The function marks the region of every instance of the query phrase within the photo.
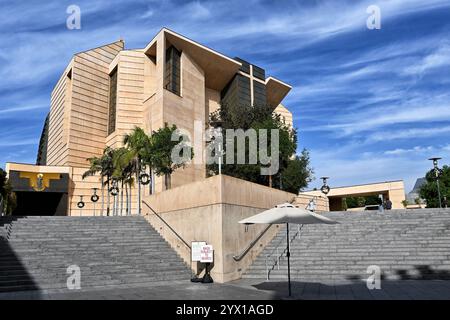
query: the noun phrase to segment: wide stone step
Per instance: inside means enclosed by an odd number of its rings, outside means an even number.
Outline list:
[[[450,271],[450,209],[408,211],[402,210],[387,211],[383,213],[362,213],[339,212],[327,213],[326,216],[339,221],[339,225],[304,225],[298,234],[298,226],[290,224],[290,236],[297,235],[290,245],[291,255],[291,270],[296,277],[311,278],[327,278],[341,280],[356,275],[367,277],[366,270],[369,265],[379,265],[386,276],[394,277],[411,276],[428,276],[434,278],[446,278]],[[287,276],[287,260],[285,256],[279,258],[279,271],[277,264],[278,258],[286,249],[286,229],[282,225],[277,235],[265,248],[245,273],[243,277],[265,278],[267,274],[267,268],[274,268],[270,276],[281,273],[281,279]]]
[[[74,264],[80,266],[82,287],[100,287],[188,279],[192,276],[190,269],[162,237],[148,223],[143,217],[40,217],[0,219],[1,230],[0,247],[0,292],[38,289],[65,289],[68,276],[67,267]]]

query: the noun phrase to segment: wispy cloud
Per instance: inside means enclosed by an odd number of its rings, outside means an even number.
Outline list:
[[[29,111],[39,109],[44,109],[48,110],[49,106],[47,105],[34,105],[32,106],[13,107],[5,108],[0,108],[0,117],[5,114],[16,113],[21,113],[24,111]]]
[[[450,134],[450,126],[439,126],[441,127],[421,128],[395,129],[393,130],[383,130],[368,134],[367,138],[368,142],[377,142],[395,140],[399,140],[421,138],[426,138]]]
[[[31,139],[21,140],[16,140],[0,141],[0,147],[12,147],[21,146],[36,145],[38,142],[39,138],[35,138]]]
[[[450,71],[450,41],[446,41],[440,46],[432,53],[421,59],[419,63],[408,67],[404,70],[405,74],[422,75],[424,72],[439,68],[444,68]]]
[[[434,148],[433,146],[425,146],[427,147],[419,146],[415,146],[414,148],[408,149],[404,149],[398,148],[394,150],[388,150],[383,153],[386,155],[399,155],[408,154],[423,153],[427,153],[435,149]]]
[[[50,102],[50,94],[53,86],[74,53],[124,37],[127,49],[144,47],[159,29],[165,26],[231,56],[240,56],[266,69],[267,73],[292,84],[294,88],[284,102],[294,114],[295,124],[299,129],[299,149],[309,147],[316,174],[330,175],[334,184],[351,184],[404,178],[409,183],[426,171],[429,165],[423,158],[429,152],[449,157],[448,136],[450,132],[450,60],[449,43],[450,23],[448,16],[449,0],[381,0],[376,2],[382,12],[382,29],[369,31],[366,27],[366,8],[375,2],[371,0],[277,1],[247,0],[191,1],[183,2],[172,0],[151,1],[133,0],[129,1],[111,0],[91,1],[81,0],[76,3],[82,9],[82,30],[70,31],[65,28],[67,3],[59,1],[36,2],[28,1],[2,3],[0,63],[0,127],[2,131],[0,165],[7,161],[34,161],[39,136]]]

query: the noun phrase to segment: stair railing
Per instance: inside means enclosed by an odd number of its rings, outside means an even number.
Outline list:
[[[154,209],[143,200],[142,201],[157,217],[172,231],[183,244],[191,250],[191,246],[171,227]]]
[[[245,257],[246,255],[261,238],[270,228],[273,225],[269,225],[251,242],[240,254],[233,256],[233,258],[235,261],[239,261],[243,259],[244,255]],[[291,204],[295,202],[296,198],[297,197],[293,197],[289,202]]]
[[[243,258],[253,247],[261,238],[270,228],[273,225],[269,225],[250,243],[240,254],[233,256],[233,258],[235,261],[239,261],[243,259]]]
[[[266,276],[266,280],[270,280],[270,272],[275,269],[276,266],[278,271],[280,269],[281,259],[284,255],[286,255],[287,250],[287,246],[280,248],[282,245],[286,240],[283,236],[278,242],[275,247],[270,253],[265,256]],[[297,226],[297,230],[295,234],[290,238],[289,243],[290,245],[300,234],[300,232],[304,225],[303,224]],[[276,253],[275,259],[270,259],[275,253]],[[272,263],[269,267],[269,262],[271,260]]]

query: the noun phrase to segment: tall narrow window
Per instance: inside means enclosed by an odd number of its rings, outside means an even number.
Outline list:
[[[181,52],[176,49],[175,47],[171,46],[166,51],[165,67],[165,71],[164,88],[178,95],[182,94],[181,93],[181,86],[180,82],[181,78]]]
[[[112,134],[115,130],[116,124],[116,111],[117,89],[117,68],[115,68],[110,75],[110,88],[109,93],[110,91],[109,104],[109,110],[108,129],[108,135]]]

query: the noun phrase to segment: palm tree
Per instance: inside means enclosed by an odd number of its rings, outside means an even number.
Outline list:
[[[123,204],[124,188],[126,195],[126,211],[128,216],[129,211],[128,192],[128,185],[131,189],[132,180],[133,182],[132,175],[134,172],[133,168],[132,153],[126,148],[123,147],[118,149],[114,150],[113,159],[113,168],[114,166],[113,178],[117,180],[121,184],[120,193],[120,215],[124,214],[123,213]]]
[[[134,183],[133,172],[132,170],[126,170],[124,176],[127,178],[124,180],[125,188],[126,208],[126,216],[131,215],[131,193],[132,187]]]
[[[150,139],[143,129],[136,126],[131,133],[125,135],[123,142],[128,150],[128,157],[132,166],[134,170],[136,180],[138,185],[137,196],[137,214],[140,215],[141,213],[141,187],[140,178],[141,170],[143,163],[143,159],[149,147],[150,143]]]
[[[83,173],[82,177],[83,181],[86,177],[97,175],[95,174],[100,173],[101,179],[101,194],[102,198],[101,209],[101,215],[103,215],[104,211],[104,177],[102,173],[101,158],[96,157],[92,157],[87,159],[89,161],[90,165],[89,169],[85,172]]]
[[[103,154],[101,158],[102,173],[106,178],[105,184],[107,185],[107,189],[108,191],[107,193],[108,197],[107,216],[111,215],[110,214],[110,194],[111,196],[110,189],[111,183],[113,182],[112,177],[113,176],[114,168],[113,161],[114,149],[110,148],[111,147],[106,147]]]
[[[101,216],[104,212],[104,186],[107,185],[107,193],[108,197],[107,206],[107,216],[109,216],[110,210],[110,194],[109,190],[110,188],[110,184],[113,172],[113,167],[112,158],[114,151],[112,148],[106,146],[101,157],[94,157],[87,159],[90,163],[90,167],[82,176],[82,180],[89,176],[93,176],[98,173],[100,173],[101,181],[102,207],[102,211]]]

